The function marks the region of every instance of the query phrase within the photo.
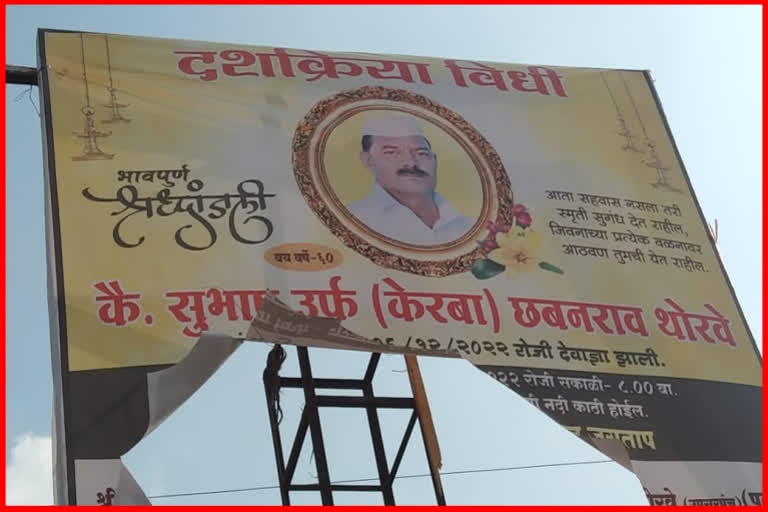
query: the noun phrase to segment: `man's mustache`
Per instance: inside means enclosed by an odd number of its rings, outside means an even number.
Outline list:
[[[401,168],[397,172],[397,176],[406,176],[410,175],[415,176],[428,176],[428,173],[416,166],[412,167]]]

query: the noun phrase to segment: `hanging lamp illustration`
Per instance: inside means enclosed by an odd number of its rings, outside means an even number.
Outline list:
[[[110,109],[110,118],[102,121],[102,123],[121,123],[119,122],[129,123],[131,120],[123,116],[121,109],[127,108],[130,104],[123,104],[118,101],[117,92],[118,91],[114,86],[111,62],[110,48],[108,35],[104,34],[105,47],[106,53],[109,84],[107,90],[110,96],[110,103],[103,105]]]
[[[665,165],[658,154],[656,142],[649,136],[636,104],[622,73],[619,70],[619,76],[622,82],[627,95],[632,105],[639,124],[643,133],[645,145],[647,146],[649,158],[640,160],[643,164],[655,170],[657,174],[657,182],[650,184],[655,188],[660,188],[672,192],[681,193],[681,190],[672,186],[667,180],[666,174],[669,170],[669,167]]]
[[[112,132],[101,132],[96,129],[93,117],[96,111],[91,104],[86,62],[84,39],[84,35],[80,33],[80,41],[83,85],[84,83],[85,104],[80,110],[84,118],[84,128],[82,133],[74,132],[77,137],[83,139],[83,147],[80,155],[71,157],[73,161],[110,160],[114,158],[114,154],[109,154],[102,151],[98,145],[98,139],[110,136]]]
[[[603,72],[600,72],[601,77],[610,97],[618,118],[621,130],[617,132],[615,132],[625,138],[625,143],[622,150],[640,153],[644,152],[637,148],[634,141],[634,135],[630,129],[624,117],[613,93],[607,81]]]

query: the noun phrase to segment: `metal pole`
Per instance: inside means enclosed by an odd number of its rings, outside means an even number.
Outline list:
[[[33,67],[10,65],[6,65],[6,84],[30,85],[34,86],[38,86],[38,74],[37,69]]]
[[[440,506],[445,506],[446,502],[442,486],[439,472],[437,469],[433,455],[427,448],[426,453],[430,468],[430,472],[437,503]],[[420,429],[422,433],[422,437],[425,445],[426,446],[428,442],[426,436],[423,422],[419,420]]]
[[[378,353],[373,353],[364,379],[365,382],[363,391],[364,397],[370,400],[369,404],[366,406],[366,410],[371,434],[376,462],[384,505],[395,505],[391,479],[390,479],[379,419],[376,406],[373,402],[373,394],[372,381],[380,356]]]
[[[286,473],[279,427],[276,410],[271,406],[270,399],[270,391],[268,383],[265,377],[264,381],[269,421],[272,432],[273,447],[275,452],[276,462],[281,495],[282,504],[286,506],[290,505],[289,491],[288,488],[290,480],[286,478]]]
[[[318,405],[316,397],[307,348],[299,345],[297,349],[300,366],[301,377],[304,384],[305,410],[309,424],[318,479],[322,503],[324,505],[333,505],[331,486],[318,409]]]
[[[406,429],[398,451],[395,457],[389,477],[391,486],[395,478],[409,441],[413,429],[418,418],[418,412],[414,409]]]
[[[404,355],[415,404],[415,409],[418,415],[420,428],[425,448],[434,489],[438,505],[446,505],[444,493],[441,482],[439,470],[442,465],[440,450],[423,382],[417,360],[416,355]]]

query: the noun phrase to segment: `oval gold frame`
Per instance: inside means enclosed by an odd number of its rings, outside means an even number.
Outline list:
[[[466,272],[483,254],[476,241],[482,236],[487,221],[499,219],[511,225],[513,200],[510,182],[500,157],[490,143],[471,124],[458,114],[426,97],[412,92],[378,86],[366,86],[353,90],[341,92],[316,103],[297,126],[292,143],[292,164],[297,184],[307,204],[331,232],[346,246],[380,266],[428,277],[443,277]],[[450,243],[431,246],[409,245],[387,237],[370,229],[351,214],[337,197],[329,183],[323,164],[325,145],[332,131],[348,118],[365,110],[392,110],[414,115],[437,126],[453,138],[470,157],[480,178],[483,194],[483,203],[480,215],[471,229],[459,239]],[[435,259],[438,254],[444,258]]]

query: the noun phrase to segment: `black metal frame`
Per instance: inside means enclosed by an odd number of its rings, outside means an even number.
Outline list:
[[[395,505],[393,483],[417,419],[424,437],[423,427],[413,397],[375,397],[373,391],[372,382],[381,354],[372,353],[363,379],[339,379],[313,378],[307,347],[297,346],[301,377],[280,377],[280,388],[300,388],[304,390],[305,404],[286,465],[282,447],[277,411],[268,405],[268,410],[282,501],[282,505],[290,505],[290,491],[319,491],[323,505],[333,505],[332,491],[382,492],[384,505]],[[331,484],[319,416],[319,407],[335,407],[364,408],[367,414],[379,478],[379,485],[349,485]],[[377,410],[382,408],[413,409],[412,413],[391,469],[388,468]],[[310,431],[318,480],[318,484],[292,484],[293,477],[308,429]],[[438,506],[446,504],[438,475],[428,449],[426,453]],[[317,395],[316,389],[341,389],[362,391],[362,396]],[[265,389],[269,403],[269,391]]]

